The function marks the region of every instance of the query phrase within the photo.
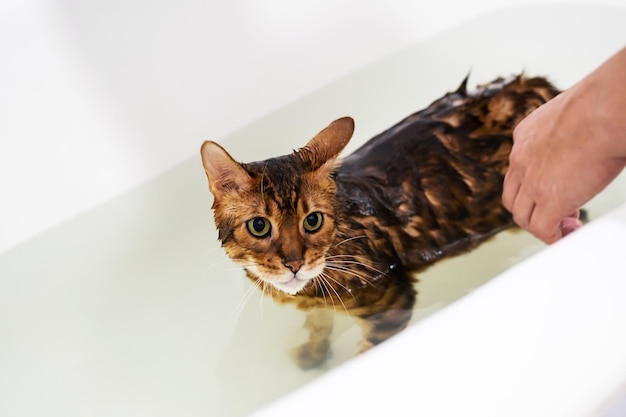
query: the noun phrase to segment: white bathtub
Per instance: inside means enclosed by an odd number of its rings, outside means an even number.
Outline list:
[[[420,276],[419,297],[413,325],[400,335],[365,354],[353,359],[358,333],[349,320],[339,317],[329,366],[304,373],[291,363],[286,352],[302,338],[301,314],[250,292],[242,271],[227,260],[217,242],[209,208],[211,202],[196,148],[192,155],[172,169],[114,199],[85,210],[68,221],[0,254],[0,416],[51,416],[117,415],[124,416],[210,416],[365,415],[613,417],[625,415],[626,375],[626,270],[622,258],[626,244],[626,179],[623,175],[588,206],[592,221],[580,231],[548,249],[525,233],[503,234],[474,253],[437,266]],[[566,88],[626,43],[626,7],[558,5],[510,9],[477,18],[365,67],[223,138],[222,143],[241,161],[283,154],[300,145],[336,116],[350,114],[358,127],[350,149],[452,88],[471,70],[470,84],[521,71],[547,75],[559,86]],[[137,107],[160,104],[141,100],[142,88],[151,100],[168,98],[150,93],[148,81],[138,91],[124,92],[131,103],[119,103],[118,115],[128,123],[116,125],[124,136],[158,134]],[[175,136],[178,127],[188,135],[203,129],[197,145],[211,132],[208,126],[178,126],[183,111],[165,124]],[[66,151],[67,157],[85,158],[84,171],[98,162],[97,154]],[[150,165],[150,150],[137,147],[134,160],[127,153],[120,157]],[[82,119],[71,128],[97,131],[103,125]],[[41,199],[41,206],[54,205],[54,192]],[[113,104],[110,99],[100,97],[100,105]],[[115,76],[115,64],[105,69]]]

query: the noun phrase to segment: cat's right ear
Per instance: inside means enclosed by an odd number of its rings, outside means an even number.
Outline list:
[[[244,168],[231,157],[225,149],[215,142],[211,141],[205,141],[201,148],[201,155],[204,168],[208,178],[210,192],[211,191],[217,200],[219,199],[226,193],[244,188],[250,184],[251,178]]]

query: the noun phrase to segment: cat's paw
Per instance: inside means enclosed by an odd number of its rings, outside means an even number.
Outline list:
[[[316,343],[306,343],[295,348],[290,352],[294,361],[301,369],[305,370],[319,367],[323,365],[330,356],[330,342],[328,340]]]

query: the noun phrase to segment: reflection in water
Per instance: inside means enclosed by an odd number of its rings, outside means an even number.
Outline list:
[[[305,371],[301,370],[293,360],[290,351],[308,338],[303,326],[306,319],[305,314],[290,305],[277,304],[257,292],[248,300],[239,317],[229,344],[219,359],[216,374],[220,389],[218,415],[223,416],[243,416],[322,374],[327,370],[343,362],[356,354],[356,339],[358,335],[352,321],[340,312],[336,312],[336,323],[331,339],[334,345],[338,344],[326,366]],[[245,279],[242,271],[241,278]]]

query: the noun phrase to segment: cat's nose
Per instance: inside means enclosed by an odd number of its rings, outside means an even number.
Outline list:
[[[303,260],[292,260],[290,261],[283,261],[283,263],[292,273],[296,274],[300,269],[303,266],[304,262]]]

